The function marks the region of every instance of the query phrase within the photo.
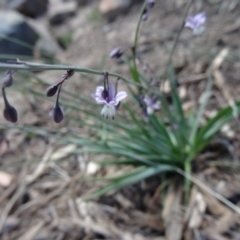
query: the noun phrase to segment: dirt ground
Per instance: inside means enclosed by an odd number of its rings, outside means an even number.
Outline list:
[[[102,157],[89,154],[74,153],[77,147],[73,144],[63,144],[45,133],[49,129],[56,134],[63,134],[71,132],[77,136],[81,134],[89,134],[83,128],[67,120],[59,125],[53,124],[48,114],[52,106],[52,102],[45,98],[33,98],[31,94],[11,92],[11,99],[19,108],[20,119],[16,129],[6,123],[2,116],[0,124],[0,178],[4,179],[0,184],[0,240],[64,240],[120,239],[125,240],[176,240],[180,239],[195,240],[240,240],[240,212],[233,211],[210,194],[194,185],[191,191],[191,200],[188,208],[181,205],[180,193],[183,189],[176,183],[180,179],[174,179],[167,192],[163,192],[159,177],[155,177],[88,202],[83,202],[83,197],[100,188],[102,183],[83,182],[83,176],[100,176],[104,174],[113,174],[120,170],[112,168],[101,169],[92,161]],[[186,111],[198,104],[201,95],[205,88],[208,70],[210,65],[220,59],[219,74],[214,80],[213,92],[205,114],[206,119],[212,115],[216,110],[229,104],[233,100],[240,100],[240,2],[236,0],[198,0],[193,5],[189,14],[205,11],[207,16],[206,31],[200,36],[194,37],[190,29],[184,29],[173,58],[174,67],[177,73],[180,94]],[[109,22],[99,13],[97,0],[78,9],[76,14],[63,23],[72,30],[72,43],[55,59],[62,63],[103,70],[104,69],[130,77],[127,66],[108,57],[108,53],[116,46],[131,46],[141,4],[133,5],[126,14],[118,14],[113,21]],[[203,152],[198,156],[194,164],[194,177],[240,208],[240,153],[239,148],[240,136],[239,119],[222,129],[221,135]],[[156,0],[156,5],[150,12],[148,20],[142,23],[139,40],[138,53],[145,62],[149,64],[158,77],[165,71],[168,58],[182,20],[187,2],[183,0]],[[102,77],[76,74],[66,86],[68,90],[90,99],[90,96]],[[52,71],[35,73],[40,78],[50,83],[57,82],[62,73]],[[36,127],[45,134],[29,134],[20,126]],[[64,26],[54,26],[53,33]],[[30,86],[35,89],[39,86],[34,83]],[[125,53],[130,56],[130,52]]]

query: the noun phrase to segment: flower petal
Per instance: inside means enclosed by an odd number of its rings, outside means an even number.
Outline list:
[[[92,98],[96,100],[95,101],[98,103],[96,104],[107,104],[107,101],[101,97],[99,97],[95,94],[91,94]]]
[[[110,101],[114,100],[115,96],[115,87],[111,82],[109,85],[108,98],[108,102],[112,102]]]
[[[152,102],[151,98],[147,97],[144,97],[143,101],[145,102],[147,106],[152,106],[153,103]]]
[[[118,93],[117,94],[114,100],[115,100],[114,103],[115,106],[118,105],[119,102],[123,100],[123,99],[127,97],[127,93],[123,91],[122,91]]]
[[[95,95],[99,97],[102,97],[102,94],[104,90],[104,87],[102,86],[98,86],[96,89]]]
[[[106,118],[114,119],[116,111],[114,106],[112,105],[105,105],[101,111],[101,115]]]
[[[161,105],[160,101],[155,102],[152,106],[152,108],[158,110],[156,109],[160,109],[160,105]]]
[[[107,104],[107,102],[102,96],[103,90],[104,92],[104,87],[100,86],[99,85],[96,89],[96,90],[95,94],[92,93],[91,95],[93,99],[96,99],[94,100],[98,103],[96,104]]]

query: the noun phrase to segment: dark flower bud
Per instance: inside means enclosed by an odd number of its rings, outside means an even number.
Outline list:
[[[155,3],[155,0],[148,0],[148,7],[149,9],[154,7]]]
[[[18,114],[15,108],[9,104],[6,106],[5,107],[5,108],[3,112],[3,115],[6,120],[12,122],[12,123],[16,123],[18,120]]]
[[[112,58],[120,58],[123,54],[123,50],[119,47],[114,48],[110,53],[109,56]]]
[[[63,119],[64,118],[63,113],[59,105],[58,104],[54,106],[51,113],[53,120],[55,123],[60,123]]]
[[[7,73],[2,80],[2,82],[1,83],[3,88],[11,87],[13,83],[13,79],[12,76],[13,72],[12,71],[8,71]]]
[[[51,85],[51,86],[47,88],[46,93],[47,97],[51,97],[55,95],[58,89],[58,85]]]

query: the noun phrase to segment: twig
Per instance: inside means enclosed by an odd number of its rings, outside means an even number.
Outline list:
[[[32,183],[42,174],[45,169],[47,165],[47,163],[51,156],[53,150],[50,146],[44,155],[41,161],[36,168],[34,172],[30,175],[28,175],[26,179],[27,183],[27,184],[31,184]]]
[[[42,229],[45,224],[44,221],[40,220],[42,221],[40,221],[35,225],[34,225],[29,229],[28,229],[26,233],[17,240],[30,240],[35,239],[36,234]]]
[[[20,187],[18,189],[7,204],[3,211],[1,215],[0,222],[0,233],[2,232],[5,222],[9,213],[13,207],[16,202],[23,193],[26,185],[25,178],[26,173],[26,169],[24,169],[21,174],[19,179],[21,182]],[[25,179],[23,180],[21,181],[21,179]]]
[[[221,195],[204,184],[196,178],[192,176],[185,173],[185,172],[178,168],[176,168],[176,172],[177,172],[186,178],[187,178],[199,187],[213,196],[223,203],[231,209],[237,213],[240,214],[240,208],[234,204],[232,203]]]

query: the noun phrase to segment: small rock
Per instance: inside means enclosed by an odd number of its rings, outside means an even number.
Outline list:
[[[99,7],[100,12],[110,21],[114,20],[115,17],[117,17],[117,15],[124,13],[128,10],[131,5],[131,0],[101,0]]]
[[[59,2],[56,4],[53,3],[50,9],[48,14],[50,23],[53,25],[57,25],[61,24],[70,17],[74,16],[76,13],[77,8],[77,4],[75,1],[72,1],[68,2]]]
[[[88,3],[89,2],[91,1],[87,0],[76,0],[78,5],[81,6],[82,6]]]
[[[62,51],[56,40],[52,35],[52,33],[48,26],[49,25],[46,18],[40,18],[42,19],[38,19],[37,21],[33,19],[28,19],[27,23],[34,29],[39,36],[39,38],[35,46],[35,52],[36,56],[49,57],[51,58],[62,52]]]
[[[32,56],[33,54],[33,50],[30,46],[34,46],[38,38],[38,36],[36,32],[29,25],[26,21],[26,19],[20,14],[16,12],[12,11],[0,11],[0,23],[1,21],[0,30],[0,35],[1,39],[0,44],[0,50],[1,54],[19,55]],[[12,40],[15,40],[21,43],[17,43]],[[20,44],[23,43],[25,44]]]
[[[0,171],[0,186],[7,187],[11,184],[13,177],[13,176],[6,172]]]
[[[35,18],[40,16],[44,14],[47,10],[49,1],[47,0],[7,0],[6,3],[6,7],[10,9],[16,10],[23,14],[24,15]]]
[[[20,219],[13,216],[9,216],[6,220],[3,228],[3,232],[9,232],[15,229],[19,226],[21,222]]]

